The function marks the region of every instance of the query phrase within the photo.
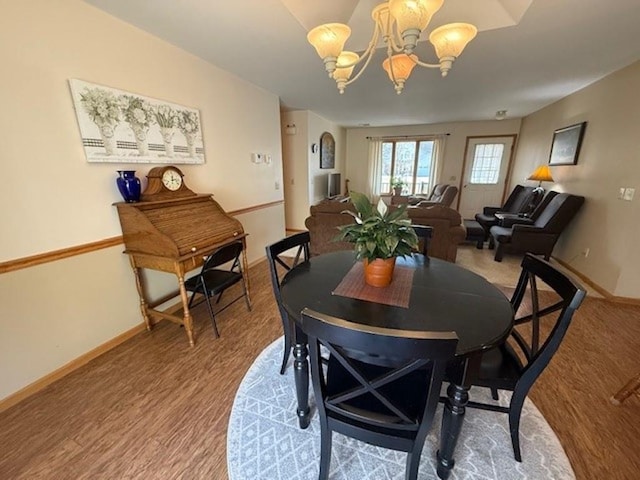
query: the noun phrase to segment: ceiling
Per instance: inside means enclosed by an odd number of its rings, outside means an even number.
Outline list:
[[[366,47],[373,27],[369,11],[381,0],[239,0],[234,2],[213,0],[84,0],[95,6],[254,84],[278,95],[284,110],[310,110],[333,122],[347,127],[367,125],[376,126],[419,124],[493,119],[497,110],[507,110],[507,119],[525,116],[635,61],[640,59],[640,0],[475,0],[445,0],[445,5],[433,18],[427,30],[452,21],[465,21],[479,26],[479,34],[467,47],[445,79],[438,71],[416,67],[401,94],[397,95],[381,66],[384,50],[379,50],[362,76],[341,95],[324,70],[323,63],[306,39],[307,30],[320,23],[335,21],[350,24],[353,33],[345,48],[357,51]],[[422,41],[416,50],[423,61],[436,61],[431,44]]]

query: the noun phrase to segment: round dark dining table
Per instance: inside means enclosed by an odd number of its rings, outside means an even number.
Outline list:
[[[456,332],[459,339],[455,359],[447,368],[447,378],[449,382],[443,415],[437,470],[439,478],[447,478],[454,464],[453,454],[464,416],[470,386],[477,374],[483,352],[504,342],[512,329],[514,313],[509,301],[501,291],[483,277],[455,264],[435,258],[427,258],[419,254],[397,258],[395,279],[401,269],[411,269],[410,291],[407,307],[362,300],[334,293],[345,277],[356,264],[354,251],[339,251],[316,256],[289,271],[282,281],[281,292],[283,304],[289,315],[296,323],[296,338],[293,350],[297,403],[297,414],[301,428],[309,426],[310,412],[308,400],[309,380],[307,338],[300,326],[301,310],[308,308],[355,323],[404,330]]]

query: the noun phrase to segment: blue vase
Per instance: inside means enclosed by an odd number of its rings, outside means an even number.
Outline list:
[[[140,201],[141,187],[140,179],[135,176],[135,171],[117,171],[119,176],[116,180],[117,186],[123,198],[128,203]]]

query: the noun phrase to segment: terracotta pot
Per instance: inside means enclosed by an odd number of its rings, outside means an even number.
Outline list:
[[[378,287],[387,287],[392,281],[396,258],[396,257],[386,259],[376,259],[370,262],[366,258],[364,261],[364,271],[365,283],[371,286]]]

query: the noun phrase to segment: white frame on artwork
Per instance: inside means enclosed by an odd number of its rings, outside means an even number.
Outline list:
[[[87,162],[132,163],[203,164],[205,159],[200,112],[196,109],[76,79],[70,79],[69,83]]]

